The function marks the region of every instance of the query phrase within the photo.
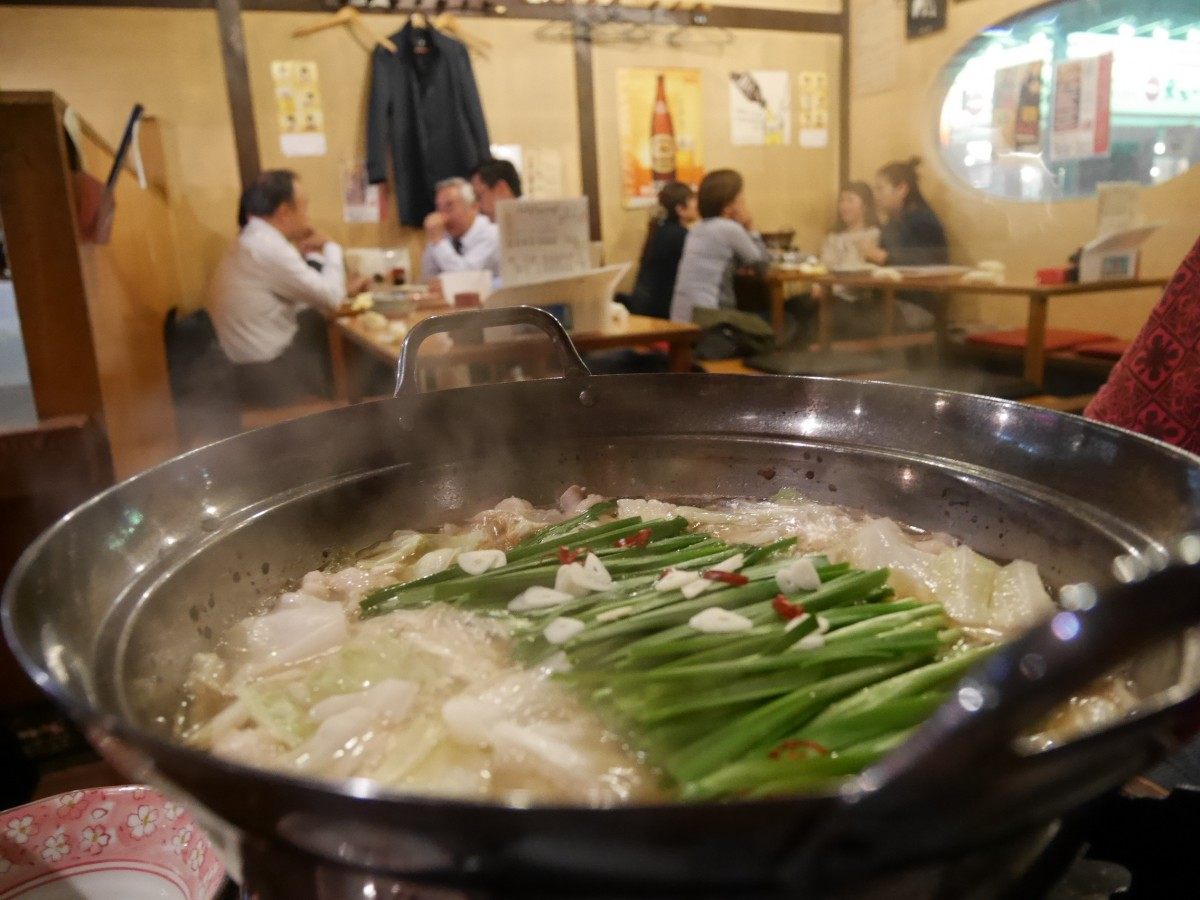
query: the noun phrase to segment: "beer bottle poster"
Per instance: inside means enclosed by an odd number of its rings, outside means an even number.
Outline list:
[[[992,124],[995,135],[994,140],[997,151],[1028,151],[1037,152],[1041,145],[1042,62],[1039,60],[996,70],[994,83]]]
[[[702,117],[701,74],[697,69],[674,68],[658,69],[637,68],[618,70],[618,111],[624,202],[627,207],[652,205],[664,183],[677,180],[696,188],[703,174],[703,163],[701,137]]]

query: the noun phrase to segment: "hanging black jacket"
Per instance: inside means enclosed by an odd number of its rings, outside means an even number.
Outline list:
[[[480,99],[465,45],[432,29],[414,29],[410,23],[390,38],[398,48],[396,54],[378,45],[372,55],[372,79],[367,120],[367,170],[370,183],[387,181],[387,159],[390,151],[400,223],[420,227],[426,215],[434,209],[433,190],[437,181],[454,176],[465,176],[489,155],[489,140]],[[423,39],[428,50],[424,53],[415,52]]]

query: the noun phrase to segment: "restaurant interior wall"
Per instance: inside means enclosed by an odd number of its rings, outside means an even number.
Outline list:
[[[331,29],[298,40],[291,36],[294,29],[322,21],[325,15],[292,13],[252,12],[243,14],[249,70],[261,158],[264,167],[290,167],[300,173],[310,194],[310,206],[316,227],[349,246],[409,246],[416,266],[424,240],[421,231],[399,227],[390,201],[382,224],[349,224],[342,222],[341,173],[344,166],[365,158],[365,120],[370,81],[370,53],[345,29]],[[486,58],[474,57],[472,61],[493,144],[520,144],[523,148],[556,151],[562,161],[564,196],[577,196],[581,190],[572,45],[536,42],[537,21],[463,18],[461,29],[492,44]],[[285,157],[281,152],[270,67],[274,59],[304,59],[317,61],[326,122],[327,155],[319,157]],[[374,15],[363,17],[372,32],[384,37],[401,29],[406,18],[399,15]]]
[[[233,236],[238,183],[232,126],[226,97],[215,14],[207,10],[161,10],[83,7],[0,6],[0,85],[7,89],[54,89],[114,142],[131,104],[139,100],[162,124],[167,183],[180,257],[182,306],[199,306],[223,247]],[[665,39],[670,29],[658,27],[650,45],[595,46],[594,56],[603,238],[608,260],[636,262],[645,233],[647,209],[626,210],[621,201],[615,70],[623,66],[674,65],[705,70],[705,157],[708,167],[733,166],[746,173],[749,197],[761,227],[797,227],[799,244],[812,247],[829,223],[836,180],[836,132],[827,150],[801,150],[796,147],[732,148],[729,144],[727,72],[740,68],[820,69],[828,72],[836,105],[838,39],[832,36],[738,29],[729,47],[670,48]],[[324,14],[247,12],[242,15],[262,166],[290,166],[306,179],[315,225],[348,245],[375,246],[405,243],[418,252],[422,243],[420,232],[398,227],[391,212],[379,225],[344,224],[341,214],[341,170],[364,153],[364,109],[369,85],[369,54],[346,29],[334,29],[301,39],[291,37],[294,28],[322,20]],[[562,161],[564,195],[582,191],[573,44],[535,38],[541,21],[472,17],[462,19],[463,29],[493,44],[487,58],[472,59],[494,142],[557,150]],[[318,62],[327,124],[328,153],[320,157],[285,157],[280,151],[269,67],[272,59],[312,59]],[[838,12],[839,0],[735,0],[737,5],[820,12]],[[405,22],[401,15],[371,15],[363,18],[375,34],[391,34]]]
[[[1096,199],[1037,204],[997,200],[967,186],[943,166],[938,153],[936,127],[944,94],[938,76],[947,61],[978,32],[1021,11],[1042,5],[1031,0],[975,0],[969,3],[951,3],[946,31],[903,43],[898,82],[892,91],[851,98],[851,176],[869,179],[881,164],[918,153],[924,158],[925,193],[947,227],[953,261],[968,264],[991,258],[1005,263],[1009,282],[1031,282],[1037,268],[1066,265],[1069,254],[1096,234]],[[1143,276],[1166,276],[1172,273],[1200,233],[1195,211],[1200,201],[1200,168],[1141,192],[1141,209],[1147,221],[1166,223],[1145,245],[1141,265]],[[1101,300],[1089,295],[1057,299],[1049,307],[1049,326],[1109,332],[1126,339],[1137,334],[1158,297],[1158,291],[1149,290],[1117,295]],[[955,317],[1009,327],[1024,325],[1027,305],[1007,298],[959,300]],[[903,35],[903,7],[896,5],[895,33]],[[1130,14],[1137,14],[1139,4],[1130,0]]]
[[[703,101],[703,163],[707,169],[734,167],[745,176],[747,198],[757,228],[766,231],[795,228],[797,247],[815,251],[832,223],[838,183],[838,135],[831,127],[828,146],[820,149],[799,148],[796,133],[797,72],[816,71],[827,73],[830,89],[830,122],[838,122],[839,36],[740,29],[730,31],[731,42],[722,47],[714,43],[675,48],[667,43],[668,29],[657,29],[653,41],[643,45],[617,44],[595,46],[594,57],[602,226],[607,259],[636,262],[646,235],[647,210],[626,208],[622,200],[617,81],[618,69],[630,67],[677,67],[701,69]],[[782,70],[790,72],[793,109],[791,144],[776,146],[732,146],[730,131],[729,72],[751,69]],[[691,39],[702,40],[703,34],[692,34]]]
[[[80,7],[0,6],[0,88],[7,90],[51,90],[63,98],[111,144],[117,143],[133,102],[142,102],[161,128],[166,187],[180,275],[180,304],[191,308],[201,303],[206,284],[227,242],[236,233],[235,210],[239,188],[231,121],[224,83],[216,20],[212,10],[162,10]]]

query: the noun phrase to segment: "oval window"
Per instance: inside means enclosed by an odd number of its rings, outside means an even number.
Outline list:
[[[940,116],[939,142],[944,163],[970,186],[999,198],[1040,202],[1092,196],[1101,182],[1133,182],[1148,185],[1166,182],[1200,161],[1200,7],[1195,0],[1065,0],[1022,13],[979,34],[953,58],[942,73],[947,89]]]

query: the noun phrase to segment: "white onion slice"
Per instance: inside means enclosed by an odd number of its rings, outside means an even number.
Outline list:
[[[479,575],[491,569],[501,567],[507,564],[506,554],[502,551],[497,549],[488,549],[463,552],[458,555],[457,562],[464,572],[470,575]]]
[[[706,633],[730,633],[748,630],[753,627],[753,622],[741,614],[718,607],[710,607],[690,617],[688,625],[694,629]]]
[[[572,594],[542,586],[532,586],[510,601],[507,607],[510,612],[522,612],[543,609],[548,609],[574,599]]]

